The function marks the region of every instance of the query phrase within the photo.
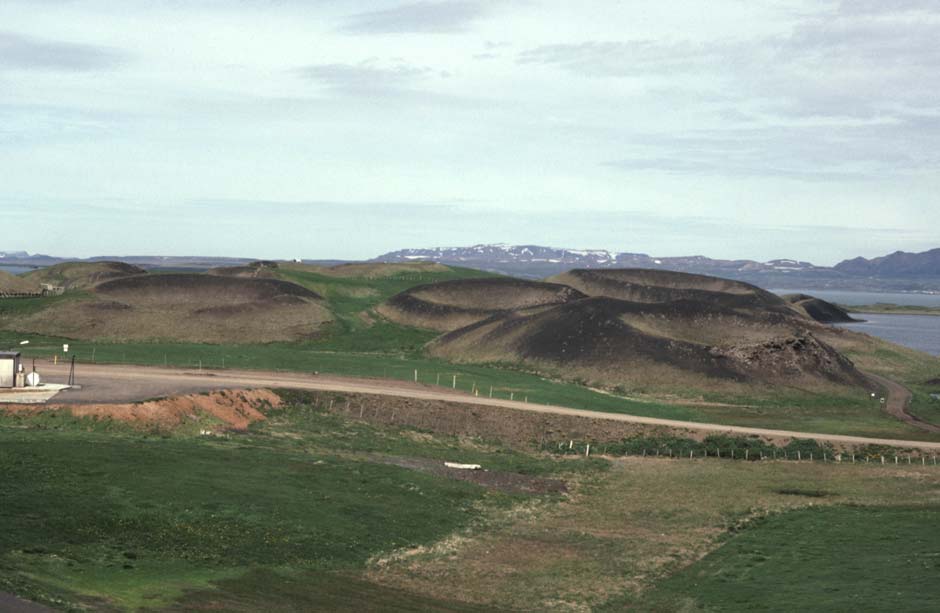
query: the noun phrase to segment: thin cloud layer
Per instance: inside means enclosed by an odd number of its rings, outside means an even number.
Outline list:
[[[394,8],[357,13],[346,18],[340,29],[344,33],[361,34],[443,33],[453,33],[467,30],[473,22],[483,16],[485,9],[484,2],[465,0],[458,0],[447,2],[420,2],[400,5]]]
[[[218,226],[228,228],[238,242],[246,226],[264,238],[250,249],[259,257],[366,257],[397,247],[493,241],[585,246],[668,255],[695,252],[718,257],[794,257],[823,263],[888,250],[923,248],[927,229],[940,225],[935,195],[940,187],[940,114],[935,101],[940,84],[940,4],[926,0],[767,1],[716,0],[677,7],[655,0],[608,2],[452,0],[313,2],[263,0],[117,3],[100,0],[41,1],[0,1],[0,200],[70,218],[70,225],[52,233],[0,223],[0,249],[61,251],[61,237],[134,236],[138,228],[162,230],[167,252],[199,252]],[[83,223],[83,212],[113,201],[113,213]],[[827,241],[807,241],[814,227]]]
[[[46,40],[6,31],[0,31],[0,69],[41,70],[73,72],[79,72],[114,69],[127,61],[126,54],[109,47]]]

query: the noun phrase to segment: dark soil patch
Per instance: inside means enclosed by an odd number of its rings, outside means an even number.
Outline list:
[[[774,490],[776,494],[795,496],[815,498],[822,498],[835,495],[834,493],[823,490],[810,490],[794,488],[783,488]]]

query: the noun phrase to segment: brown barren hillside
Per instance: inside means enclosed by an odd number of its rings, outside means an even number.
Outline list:
[[[323,323],[331,320],[331,314],[316,293],[292,283],[270,279],[248,279],[197,274],[161,274],[130,277],[102,283],[94,288],[90,299],[64,302],[14,322],[12,328],[24,331],[82,339],[115,340],[165,340],[214,343],[264,342],[295,340],[314,336]]]
[[[63,287],[67,290],[79,290],[91,288],[106,281],[130,276],[146,274],[147,271],[136,266],[116,261],[103,261],[99,262],[66,262],[28,273],[23,277],[38,284],[43,283]]]
[[[783,296],[783,299],[810,318],[822,323],[846,323],[859,321],[851,316],[848,312],[836,305],[815,297],[803,294],[790,294]]]
[[[0,295],[9,294],[15,295],[20,294],[37,294],[40,290],[39,284],[25,278],[14,275],[0,269]]]
[[[793,309],[779,296],[748,283],[703,275],[660,270],[636,269],[578,269],[548,278],[548,281],[566,284],[590,296],[602,296],[640,303],[658,303],[687,300],[735,310],[745,310],[761,309],[793,314]]]
[[[375,309],[390,321],[405,325],[441,331],[449,331],[474,323],[498,313],[519,309],[557,305],[584,298],[580,292],[564,285],[507,278],[479,278],[447,281],[417,286],[395,295]]]
[[[734,343],[712,344],[679,338],[668,326],[691,328],[697,324],[679,321],[684,313],[694,318],[695,306],[687,302],[673,313],[671,324],[660,304],[655,318],[663,320],[658,330],[643,329],[628,322],[642,312],[642,307],[626,301],[603,297],[593,297],[553,307],[504,313],[443,335],[428,345],[430,355],[456,361],[475,362],[515,362],[539,369],[548,368],[568,377],[604,384],[627,384],[647,387],[704,386],[725,383],[761,382],[794,385],[861,385],[864,381],[852,363],[807,330],[772,326],[762,329],[754,323],[746,334],[736,333]],[[720,337],[724,326],[718,325],[718,330],[705,336]]]

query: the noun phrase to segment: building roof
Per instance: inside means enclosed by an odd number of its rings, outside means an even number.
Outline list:
[[[21,356],[20,352],[0,351],[0,359],[12,359],[17,358]]]

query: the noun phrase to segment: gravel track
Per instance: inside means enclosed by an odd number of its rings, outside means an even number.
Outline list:
[[[357,393],[459,403],[469,405],[573,416],[701,431],[762,436],[774,438],[799,438],[853,445],[882,445],[900,448],[940,450],[940,442],[915,441],[747,427],[673,420],[479,397],[466,393],[395,380],[350,378],[289,372],[248,371],[232,370],[198,372],[169,368],[116,365],[84,365],[77,366],[76,380],[84,389],[64,391],[53,400],[58,404],[82,403],[127,402],[169,395],[226,389],[271,388],[288,388],[345,393]],[[904,411],[909,394],[906,389],[892,381],[872,377],[887,389],[889,413],[903,419],[902,415],[915,419]],[[39,369],[48,381],[59,382],[67,378],[67,366],[44,363]]]

